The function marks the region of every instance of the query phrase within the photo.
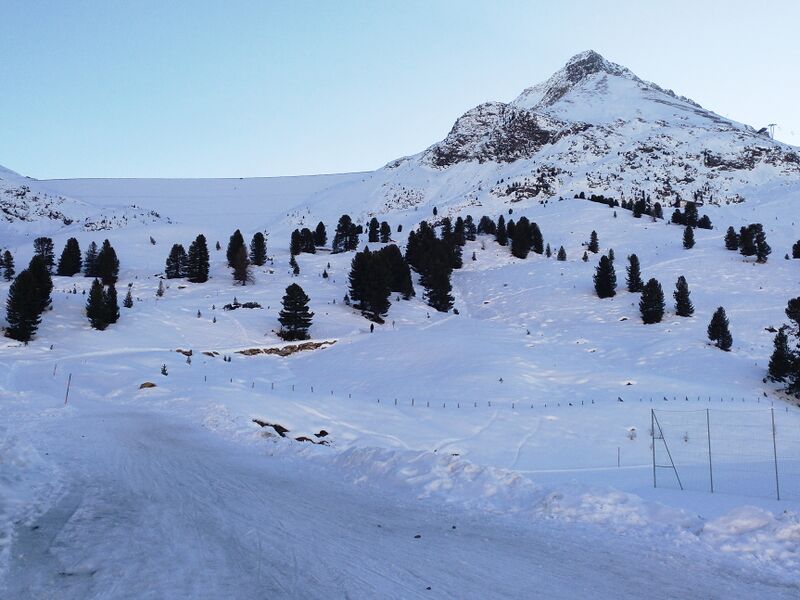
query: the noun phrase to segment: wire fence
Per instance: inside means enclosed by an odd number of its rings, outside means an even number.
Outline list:
[[[800,414],[796,411],[765,409],[727,411],[707,408],[703,410],[678,411],[659,409],[651,409],[651,430],[653,481],[655,487],[705,491],[794,500],[800,499]]]

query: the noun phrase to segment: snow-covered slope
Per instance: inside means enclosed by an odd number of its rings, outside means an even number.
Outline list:
[[[139,525],[152,499],[177,544],[276,559],[244,535],[269,536],[271,522],[258,523],[258,501],[269,494],[248,456],[291,461],[267,471],[290,489],[268,509],[284,516],[282,535],[307,541],[311,521],[333,545],[333,532],[307,515],[324,509],[326,488],[343,498],[342,479],[364,487],[364,511],[377,515],[381,507],[444,501],[447,514],[497,513],[520,526],[525,543],[548,534],[541,523],[579,523],[558,533],[573,550],[607,533],[603,555],[625,557],[610,584],[591,569],[579,568],[581,590],[603,581],[602,597],[639,597],[643,588],[624,588],[632,571],[649,572],[664,556],[677,573],[708,557],[721,568],[693,570],[685,589],[659,584],[647,590],[655,598],[725,590],[727,597],[797,593],[800,558],[800,412],[764,377],[773,337],[788,299],[797,295],[800,262],[782,259],[799,236],[795,207],[800,200],[797,151],[743,125],[724,119],[591,53],[583,53],[545,83],[526,90],[514,102],[486,104],[466,113],[443,142],[372,172],[311,177],[198,180],[28,180],[4,170],[0,178],[95,214],[99,207],[136,206],[171,218],[104,231],[122,260],[119,289],[131,284],[136,302],[103,333],[89,328],[84,309],[88,278],[55,278],[53,310],[46,313],[36,339],[25,347],[6,339],[0,346],[0,428],[12,463],[0,464],[0,561],[10,556],[16,590],[53,581],[51,571],[76,574],[68,598],[110,586],[118,564],[145,564],[154,577],[163,571],[136,554],[152,542]],[[567,261],[535,255],[519,261],[487,235],[465,245],[463,268],[452,273],[456,313],[436,313],[425,304],[419,284],[411,301],[393,300],[386,322],[370,333],[369,321],[343,303],[352,253],[300,255],[297,278],[288,270],[290,230],[324,221],[331,239],[336,220],[345,212],[362,224],[374,214],[389,222],[398,245],[420,220],[471,214],[536,221],[553,250],[564,245]],[[641,192],[664,204],[696,198],[716,227],[697,231],[695,248],[682,248],[683,228],[574,197],[579,192],[628,198]],[[283,346],[274,333],[281,296],[289,283],[299,283],[312,299],[314,341],[336,343],[284,357],[251,351]],[[666,474],[652,487],[651,407],[673,411],[676,456],[701,458],[683,494]],[[170,245],[190,242],[200,232],[223,247],[212,251],[210,282],[170,281],[164,297],[154,296]],[[248,238],[266,230],[270,263],[254,271],[255,285],[234,286],[225,263],[224,245],[236,227]],[[639,295],[623,290],[625,256],[636,252],[645,277],[661,280],[668,301],[664,322],[645,326],[638,316]],[[766,264],[757,264],[723,248],[725,227],[761,221],[774,252]],[[591,286],[597,255],[580,260],[591,230],[599,232],[601,251],[616,250],[618,296],[600,301]],[[219,561],[206,573],[202,556],[180,557],[184,575],[158,580],[165,593],[194,589],[192,576],[214,574],[209,585],[238,580],[239,569]],[[193,458],[204,439],[199,426],[250,445],[234,461],[222,456],[203,466]],[[689,426],[710,407],[718,430],[715,495],[707,492],[704,433]],[[376,579],[349,565],[342,585],[325,586],[316,580],[300,591],[375,595]],[[707,345],[706,328],[713,311],[722,304],[729,315],[735,345],[729,354]],[[305,490],[295,453],[326,473],[322,491],[293,511],[296,490]],[[84,248],[101,234],[37,218],[29,225],[52,233],[58,250],[73,234]],[[387,588],[386,597],[412,597],[429,573],[416,561]],[[267,437],[252,418],[283,424],[293,436],[311,438],[324,428],[329,447]],[[670,294],[679,275],[687,278],[697,313],[689,319],[675,316]],[[32,254],[29,230],[7,226],[3,239],[22,266]],[[775,410],[783,501],[773,500],[771,409]],[[2,540],[7,532],[43,560],[33,569]],[[472,579],[468,589],[448,589],[438,597],[491,597]],[[238,543],[219,540],[226,509],[238,515],[231,526]],[[660,548],[655,558],[625,548],[630,539]],[[481,529],[477,534],[492,551],[515,552]],[[262,309],[222,310],[233,298],[261,303]],[[377,555],[393,564],[407,565],[383,540]],[[369,543],[370,533],[358,527],[346,544]],[[276,594],[301,590],[277,575]],[[339,510],[327,513],[344,528],[353,514]],[[97,457],[91,441],[121,447]],[[433,549],[450,553],[460,542],[440,541]],[[455,580],[439,575],[430,594]],[[55,438],[64,415],[70,438]],[[24,529],[38,518],[43,535]],[[112,540],[136,538],[130,550]],[[63,396],[69,375],[72,385],[66,409]],[[186,506],[172,514],[172,505],[186,496]],[[172,436],[183,422],[193,433]],[[192,516],[207,524],[199,531],[192,529]],[[414,518],[432,527],[427,511]],[[525,586],[540,585],[526,572]],[[174,471],[177,493],[167,483]],[[210,506],[202,487],[211,485]]]
[[[40,182],[20,175],[6,168],[0,166],[0,231],[5,239],[21,234],[43,234],[64,229],[90,231],[110,230],[134,224],[151,224],[166,221],[157,211],[139,209],[136,205],[112,208],[80,201],[50,190]]]

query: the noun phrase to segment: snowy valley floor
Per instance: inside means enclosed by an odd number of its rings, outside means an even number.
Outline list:
[[[37,451],[54,470],[50,475],[55,501],[40,515],[17,524],[3,598],[426,598],[795,598],[800,586],[755,568],[709,554],[701,545],[659,542],[657,536],[612,532],[604,525],[498,515],[432,500],[418,500],[413,493],[393,487],[357,486],[346,480],[352,471],[309,459],[259,436],[242,445],[187,419],[119,403],[84,400],[78,407],[44,409],[48,417],[20,427],[19,436],[39,439]]]

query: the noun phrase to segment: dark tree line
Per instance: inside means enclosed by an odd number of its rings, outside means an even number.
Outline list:
[[[349,277],[349,297],[353,306],[361,311],[367,319],[382,323],[390,305],[390,293],[395,292],[408,299],[415,295],[412,283],[409,265],[397,246],[393,244],[371,253],[368,247],[354,256]]]
[[[426,221],[421,221],[417,231],[410,231],[406,251],[406,261],[420,276],[420,282],[425,289],[424,297],[429,305],[438,311],[445,312],[449,311],[453,305],[452,288],[450,280],[452,269],[462,267],[461,246],[455,243],[455,236],[448,236],[444,229],[442,239],[438,238],[434,230]]]
[[[786,383],[786,391],[795,395],[800,395],[800,296],[788,301],[785,313],[790,322],[779,329],[774,340],[774,349],[769,362],[768,376],[773,381]]]
[[[92,284],[88,297],[86,305],[86,313],[92,328],[99,330],[105,330],[109,325],[117,322],[120,316],[116,289],[113,283],[105,288],[99,279],[95,279]]]
[[[51,305],[51,294],[53,285],[46,259],[40,254],[34,254],[27,269],[23,270],[14,280],[10,287],[6,305],[7,313],[6,318],[8,325],[5,332],[8,337],[24,342],[30,341],[35,334],[41,321],[41,314]]]
[[[683,213],[677,207],[672,215],[671,220],[672,223],[686,226],[694,228],[707,229],[713,229],[710,218],[706,215],[699,217],[696,203],[692,202],[686,202]]]
[[[165,275],[166,279],[179,278],[185,278],[194,283],[203,283],[208,280],[210,265],[209,253],[205,236],[201,234],[191,243],[188,254],[182,244],[174,244],[166,261],[165,268]]]
[[[316,253],[316,245],[314,235],[309,228],[303,228],[300,230],[296,229],[292,232],[290,240],[290,253],[293,257],[302,253]]]

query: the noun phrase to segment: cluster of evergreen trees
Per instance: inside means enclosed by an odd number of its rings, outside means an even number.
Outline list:
[[[754,223],[740,228],[738,235],[732,226],[728,228],[725,237],[725,248],[732,251],[738,250],[744,257],[755,256],[758,263],[765,263],[772,251],[766,239],[766,235],[763,229],[763,225],[759,223]]]
[[[210,262],[209,253],[205,236],[200,233],[190,246],[188,254],[182,244],[174,244],[166,261],[165,268],[165,275],[166,279],[179,278],[186,278],[193,283],[203,283],[207,281],[209,276]]]
[[[781,327],[774,338],[774,350],[770,358],[768,372],[770,380],[786,383],[786,391],[796,395],[800,395],[800,297],[789,300],[785,311],[790,323]]]
[[[116,323],[120,316],[116,289],[113,283],[105,287],[97,277],[93,282],[89,293],[86,305],[86,313],[90,323],[93,328],[99,330],[105,330],[109,324]]]
[[[234,281],[242,285],[253,282],[253,278],[250,269],[250,257],[241,232],[237,229],[230,237],[228,246],[226,252],[226,256],[229,267],[233,269],[233,277]]]
[[[351,217],[346,214],[341,216],[337,224],[332,245],[332,253],[338,253],[356,250],[358,245],[358,236],[362,232],[362,228],[353,223]]]
[[[368,243],[387,243],[390,241],[391,233],[391,226],[385,221],[379,223],[377,218],[373,217],[368,224]]]
[[[103,285],[115,284],[118,278],[119,266],[119,261],[115,251],[107,238],[103,243],[99,251],[95,242],[91,242],[84,257],[83,263],[84,275],[87,277],[99,278]]]
[[[640,218],[644,215],[648,215],[655,219],[663,219],[663,208],[660,202],[651,203],[650,196],[643,191],[635,197],[635,199],[619,201],[611,197],[607,197],[601,194],[592,194],[587,198],[584,192],[577,194],[575,198],[582,199],[586,199],[592,202],[603,204],[611,208],[618,207],[622,209],[631,211],[635,218]]]
[[[361,311],[364,316],[378,323],[382,323],[390,305],[389,299],[391,292],[399,293],[405,300],[415,295],[409,265],[396,245],[392,244],[374,252],[370,252],[369,248],[365,247],[364,251],[356,253],[352,261],[349,277],[349,299],[353,306]]]
[[[671,216],[671,223],[692,227],[696,227],[702,229],[712,229],[713,227],[710,219],[707,215],[699,216],[696,203],[692,202],[686,202],[683,213],[677,207]]]
[[[641,276],[641,267],[637,254],[631,254],[628,258],[629,263],[626,269],[626,286],[628,291],[632,293],[641,293],[639,306],[642,319],[645,324],[651,324],[661,322],[665,311],[665,296],[660,282],[653,278],[644,283]],[[613,250],[609,250],[608,255],[601,256],[593,278],[595,290],[599,298],[609,298],[615,296],[617,284]],[[680,276],[676,283],[676,289],[673,295],[675,302],[675,311],[678,316],[689,317],[694,313],[694,308],[690,298],[690,292],[685,277]]]
[[[307,228],[303,228],[300,230],[296,229],[292,232],[290,242],[290,255],[295,256],[301,253],[316,253],[316,242],[314,234]]]
[[[10,286],[6,305],[7,311],[6,319],[8,324],[5,332],[7,337],[23,342],[28,342],[35,334],[41,321],[41,314],[51,305],[51,294],[53,285],[46,259],[40,254],[35,254],[32,258],[27,269],[18,274]]]
[[[772,250],[767,242],[765,233],[763,229],[763,225],[759,223],[754,223],[740,228],[738,235],[733,227],[728,227],[725,237],[725,248],[732,251],[738,250],[744,257],[755,256],[758,263],[767,262],[767,259]],[[800,254],[800,245],[797,249]]]
[[[438,238],[434,230],[426,221],[422,221],[417,230],[409,233],[405,256],[408,263],[420,276],[420,282],[425,289],[424,296],[429,306],[440,312],[447,312],[453,307],[452,287],[450,281],[452,270],[462,266],[461,247],[458,243],[458,237],[447,227],[448,219],[442,227],[442,237]]]

